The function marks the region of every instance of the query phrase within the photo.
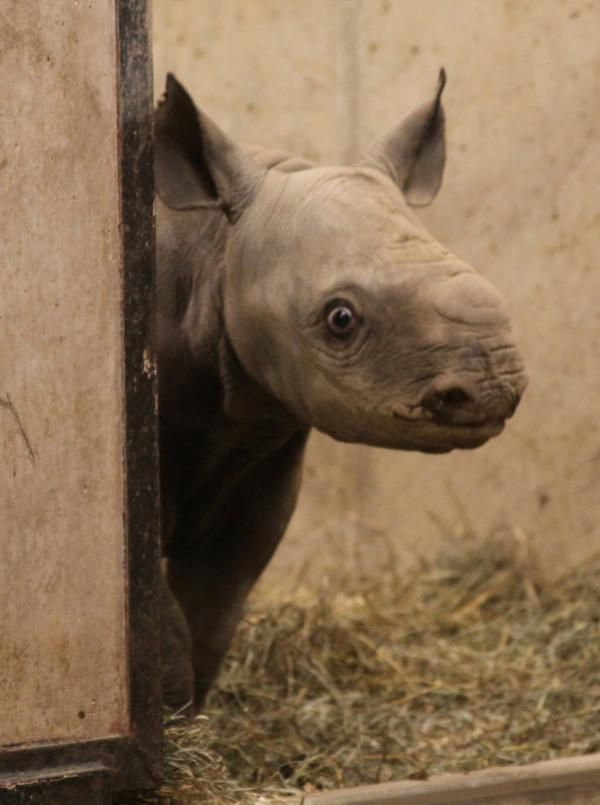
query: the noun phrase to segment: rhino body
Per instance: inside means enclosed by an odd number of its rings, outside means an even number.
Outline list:
[[[409,206],[429,203],[441,185],[444,157],[443,73],[434,95],[372,146],[356,166],[319,168],[306,161],[234,144],[201,112],[174,77],[168,76],[166,94],[156,113],[155,169],[157,192],[158,330],[162,527],[166,569],[164,586],[163,685],[165,700],[171,707],[199,710],[229,644],[247,594],[273,554],[293,513],[300,487],[303,453],[312,426],[340,440],[429,453],[477,447],[500,432],[522,396],[526,380],[501,297],[485,279],[439,244],[415,218]]]

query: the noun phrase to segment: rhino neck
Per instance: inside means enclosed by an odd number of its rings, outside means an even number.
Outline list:
[[[188,436],[219,430],[224,427],[270,428],[273,434],[299,429],[297,424],[278,401],[251,379],[241,365],[229,340],[223,315],[223,294],[224,266],[228,229],[227,223],[212,212],[173,212],[157,203],[158,259],[158,350],[161,417],[173,431]]]
[[[245,427],[271,435],[276,441],[287,440],[293,433],[306,428],[294,418],[282,404],[261,386],[254,381],[242,366],[231,344],[226,332],[223,332],[219,344],[219,373],[222,390],[222,419],[233,426]]]
[[[186,541],[190,535],[184,530],[176,539],[175,524],[170,511],[190,511],[194,521],[193,540],[195,546],[206,547],[223,526],[231,512],[231,502],[240,486],[259,465],[299,437],[309,434],[279,404],[267,395],[245,374],[224,332],[213,351],[215,360],[211,365],[204,364],[198,376],[199,383],[196,403],[204,407],[199,417],[197,408],[183,419],[182,414],[188,404],[175,410],[179,419],[166,420],[161,416],[160,440],[161,448],[161,491],[163,502],[163,539],[170,555],[180,555],[190,547]],[[181,466],[189,468],[185,475],[180,472]],[[211,388],[208,394],[203,393],[202,388]]]

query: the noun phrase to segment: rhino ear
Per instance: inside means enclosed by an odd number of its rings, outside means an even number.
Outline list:
[[[441,100],[441,96],[446,82],[446,72],[441,68],[437,86],[433,97],[404,118],[397,126],[381,138],[373,143],[359,164],[367,165],[378,169],[389,175],[402,190],[408,203],[412,206],[425,206],[433,200],[441,186],[445,161],[445,118]]]
[[[154,171],[157,194],[166,205],[177,210],[189,210],[209,207],[224,209],[230,220],[236,220],[252,199],[264,172],[245,152],[225,135],[210,118],[199,111],[188,93],[172,74],[168,74],[165,94],[155,113]]]

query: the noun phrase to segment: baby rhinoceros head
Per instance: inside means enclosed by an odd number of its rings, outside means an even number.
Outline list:
[[[395,448],[435,452],[479,446],[498,433],[515,410],[527,383],[502,298],[488,281],[438,243],[417,220],[409,207],[428,204],[440,188],[445,158],[442,96],[444,73],[433,96],[379,141],[353,167],[305,167],[297,171],[262,167],[197,110],[181,86],[170,76],[166,96],[157,116],[157,186],[164,200],[175,208],[200,207],[220,200],[231,222],[224,277],[224,314],[228,337],[244,370],[301,422],[342,440]]]

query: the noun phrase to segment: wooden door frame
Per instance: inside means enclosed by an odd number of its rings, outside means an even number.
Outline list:
[[[476,805],[483,802],[499,805],[511,803],[559,803],[586,802],[600,795],[600,754],[594,754],[553,759],[525,765],[509,765],[465,773],[451,773],[436,775],[427,780],[407,780],[361,786],[303,797],[301,805]]]

